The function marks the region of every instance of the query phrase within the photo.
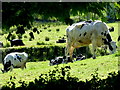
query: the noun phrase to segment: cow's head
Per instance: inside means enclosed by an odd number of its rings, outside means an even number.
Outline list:
[[[11,62],[10,60],[8,63],[7,61],[4,65],[4,70],[1,69],[2,72],[4,73],[9,71],[10,70]]]
[[[108,46],[109,46],[109,50],[111,54],[115,53],[116,51],[117,45],[116,47],[116,42],[112,41],[111,41]]]

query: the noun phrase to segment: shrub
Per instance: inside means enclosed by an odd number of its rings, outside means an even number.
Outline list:
[[[10,47],[11,46],[9,42],[7,42],[5,46],[4,44],[4,47]]]
[[[79,79],[78,78],[71,75],[70,72],[71,67],[69,66],[61,67],[60,69],[57,65],[54,70],[50,70],[47,74],[41,74],[39,77],[39,79],[35,79],[34,81],[28,83],[28,84],[24,81],[19,80],[20,86],[18,87],[16,87],[16,85],[12,79],[16,79],[13,75],[13,78],[11,75],[10,80],[11,81],[8,81],[6,85],[3,86],[1,90],[27,90],[31,89],[32,90],[32,89],[39,90],[45,90],[50,89],[54,90],[58,89],[73,90],[119,90],[120,88],[119,89],[120,76],[120,72],[116,73],[115,72],[111,73],[109,73],[108,77],[105,79],[100,79],[97,72],[94,73],[96,74],[92,74],[92,79],[88,81],[89,80],[83,81],[79,81]]]
[[[22,35],[20,34],[18,34],[18,39],[22,39]]]
[[[50,40],[49,37],[45,37],[45,41],[49,41]]]
[[[59,30],[61,29],[56,29],[57,32],[61,31]]]
[[[27,35],[25,35],[24,38],[27,38]]]
[[[16,38],[16,35],[14,34],[12,34],[11,39],[12,40]]]
[[[5,57],[5,55],[9,54],[7,53],[16,52],[24,52],[28,53],[29,59],[29,61],[40,61],[49,60],[56,57],[57,56],[63,56],[65,54],[64,51],[64,46],[60,46],[50,45],[41,45],[39,46],[38,46],[34,47],[36,46],[27,47],[23,46],[17,47],[7,48],[1,49],[3,53],[3,57]],[[41,43],[44,44],[46,43]],[[41,44],[40,42],[39,44]]]
[[[55,45],[49,44],[42,42],[36,42],[38,43],[36,44],[40,46],[34,46],[29,47],[23,46],[8,48],[6,48],[2,49],[3,55],[4,53],[3,57],[5,57],[6,54],[13,52],[24,52],[28,53],[29,57],[29,61],[39,61],[50,60],[56,57],[60,56],[64,56],[65,54],[65,45],[59,45],[61,44]],[[74,54],[77,55],[83,54],[84,55],[88,58],[92,57],[92,55],[89,47],[84,47],[82,48],[81,48],[74,50]],[[6,46],[10,46],[9,42],[8,44],[7,42]],[[119,54],[116,54],[117,57]]]
[[[43,42],[37,42],[37,45],[47,45]]]
[[[51,32],[51,29],[49,29],[48,32]]]

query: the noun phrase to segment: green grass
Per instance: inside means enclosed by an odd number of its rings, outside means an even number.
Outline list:
[[[37,34],[37,32],[33,33],[35,38],[34,40],[30,41],[29,42],[30,35],[29,37],[29,32],[33,31],[31,30],[27,30],[23,36],[22,41],[23,39],[23,41],[26,46],[30,46],[37,45],[37,42],[43,43],[42,42],[46,44],[54,44],[52,45],[56,44],[56,42],[61,36],[61,38],[66,36],[63,36],[67,33],[65,33],[66,31],[67,25],[60,25],[54,26],[56,25],[52,25],[49,27],[46,28],[48,29],[44,29],[43,25],[41,28],[39,23],[39,25],[34,24],[36,25],[34,26],[39,28],[37,28],[39,32],[41,30],[43,31],[39,33],[41,34]],[[2,37],[0,34],[0,41],[4,41],[3,42],[5,46],[7,42],[8,43],[10,44],[11,43],[4,38],[7,37],[8,34],[4,34]],[[45,41],[45,37],[49,37],[50,40],[49,41]],[[13,33],[16,37],[17,40],[18,38],[18,37],[15,33],[14,31]],[[58,32],[55,30],[57,29],[61,30]],[[48,32],[48,30],[51,30],[51,32]],[[25,38],[26,37],[28,38]]]
[[[104,78],[106,78],[108,74],[109,73],[113,72],[117,72],[118,70],[118,57],[115,57],[114,53],[113,55],[104,56],[100,56],[96,58],[98,59],[88,59],[80,61],[77,61],[73,63],[63,64],[58,65],[59,67],[63,67],[68,65],[72,68],[71,69],[70,71],[72,75],[78,77],[79,79],[84,81],[84,80],[88,79],[88,80],[92,78],[91,74],[94,74],[96,72],[98,73],[99,77]],[[56,67],[56,65],[52,66],[47,65],[50,63],[47,61],[43,61],[41,62],[28,62],[27,65],[27,69],[22,70],[20,69],[15,69],[11,72],[5,73],[0,72],[0,87],[6,84],[7,81],[9,81],[11,76],[14,77],[15,75],[16,79],[12,81],[15,81],[16,83],[21,80],[24,81],[28,82],[33,81],[34,81],[34,79],[39,77],[41,75],[39,74],[44,74],[48,72],[49,70],[53,70],[54,67]],[[3,67],[1,63],[0,66],[1,69]]]

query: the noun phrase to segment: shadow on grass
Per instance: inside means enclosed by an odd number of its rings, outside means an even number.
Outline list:
[[[79,79],[78,78],[71,75],[70,72],[71,67],[69,66],[61,67],[60,69],[57,65],[54,70],[50,71],[46,74],[41,74],[39,77],[39,79],[36,79],[32,82],[28,82],[30,83],[26,84],[25,81],[20,81],[18,82],[22,85],[18,87],[17,88],[14,82],[10,81],[9,80],[8,84],[2,87],[2,90],[32,90],[30,89],[35,90],[45,90],[50,89],[54,90],[58,89],[71,90],[120,90],[120,86],[119,88],[120,82],[120,72],[117,73],[113,72],[114,73],[109,73],[108,77],[105,79],[101,79],[98,77],[98,73],[96,71],[95,74],[92,74],[92,79],[88,81],[89,80],[83,81],[79,81]],[[13,78],[11,75],[11,79]]]

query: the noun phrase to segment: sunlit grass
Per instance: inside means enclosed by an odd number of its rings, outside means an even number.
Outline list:
[[[94,74],[96,71],[101,78],[106,78],[108,74],[109,73],[113,72],[117,72],[118,70],[118,57],[115,57],[114,53],[113,55],[101,56],[97,57],[97,59],[92,59],[92,58],[80,61],[77,61],[73,63],[64,64],[60,64],[59,67],[70,66],[71,68],[70,72],[71,72],[72,75],[77,77],[81,80],[85,80],[88,79],[88,80],[92,78],[91,74]],[[18,82],[20,80],[28,82],[33,81],[34,79],[39,77],[41,75],[39,74],[44,74],[48,72],[48,71],[54,69],[52,68],[56,67],[56,65],[52,66],[49,66],[49,61],[44,61],[40,62],[28,62],[27,64],[27,68],[23,70],[19,69],[15,69],[11,72],[5,73],[0,72],[0,86],[4,85],[8,80],[9,82],[9,80],[11,76],[16,78],[15,81],[16,82]],[[3,67],[1,63],[0,66],[1,69]]]

